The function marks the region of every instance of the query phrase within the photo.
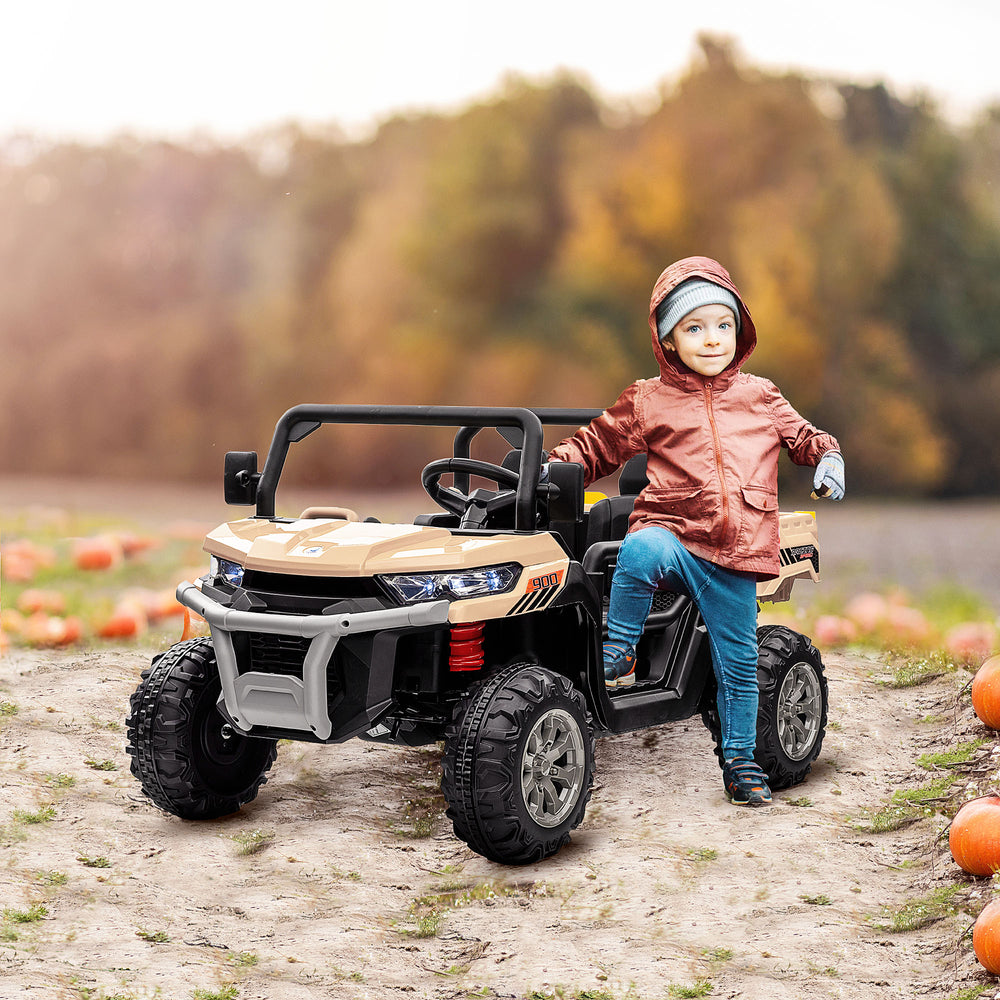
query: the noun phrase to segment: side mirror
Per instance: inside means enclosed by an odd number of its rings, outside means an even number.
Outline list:
[[[225,458],[224,481],[224,495],[226,504],[239,505],[252,505],[256,504],[257,485],[261,475],[257,471],[257,452],[227,452]]]

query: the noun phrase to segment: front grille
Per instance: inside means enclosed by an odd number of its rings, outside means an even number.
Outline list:
[[[250,669],[258,672],[292,675],[301,678],[304,659],[311,640],[303,637],[258,632],[248,634],[250,650]]]
[[[243,587],[266,600],[270,595],[293,596],[331,600],[382,596],[382,592],[373,579],[363,578],[312,576],[274,573],[257,570],[246,570],[243,580]]]

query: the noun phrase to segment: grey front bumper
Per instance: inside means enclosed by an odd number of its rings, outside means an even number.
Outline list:
[[[449,602],[438,601],[382,610],[328,615],[295,615],[240,611],[229,608],[208,597],[195,584],[185,581],[178,586],[176,595],[179,602],[204,618],[210,625],[226,713],[238,729],[248,733],[253,726],[302,731],[324,741],[331,736],[333,725],[328,710],[327,669],[336,646],[341,636],[416,626],[440,625],[448,621]],[[303,663],[302,678],[256,671],[239,673],[232,636],[233,632],[260,632],[300,637],[311,640]]]

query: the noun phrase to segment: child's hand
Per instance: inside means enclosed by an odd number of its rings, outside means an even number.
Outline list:
[[[836,500],[842,500],[845,494],[845,469],[843,457],[839,452],[829,451],[822,456],[815,470],[812,499],[825,498]]]

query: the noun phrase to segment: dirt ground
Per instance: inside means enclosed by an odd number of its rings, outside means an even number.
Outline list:
[[[954,673],[916,688],[892,689],[877,683],[883,664],[866,656],[827,653],[832,719],[820,761],[802,787],[778,794],[772,808],[750,811],[727,805],[707,732],[698,720],[598,741],[596,788],[586,817],[567,848],[544,863],[517,869],[490,864],[453,837],[438,790],[439,753],[354,742],[332,747],[282,743],[269,783],[242,813],[220,821],[189,823],[163,814],[145,800],[130,773],[123,737],[127,702],[151,651],[124,649],[85,653],[14,650],[0,660],[0,702],[8,705],[0,719],[0,831],[4,861],[0,871],[0,898],[7,913],[0,948],[0,996],[59,998],[234,997],[264,1000],[404,997],[565,997],[644,1000],[681,996],[770,1000],[827,998],[946,997],[967,986],[994,982],[978,971],[964,932],[972,918],[962,914],[901,935],[875,926],[889,909],[955,879],[939,816],[889,834],[862,833],[850,821],[886,801],[895,789],[928,781],[915,758],[975,725],[959,693],[968,676]],[[33,922],[11,922],[12,911],[42,916]]]

